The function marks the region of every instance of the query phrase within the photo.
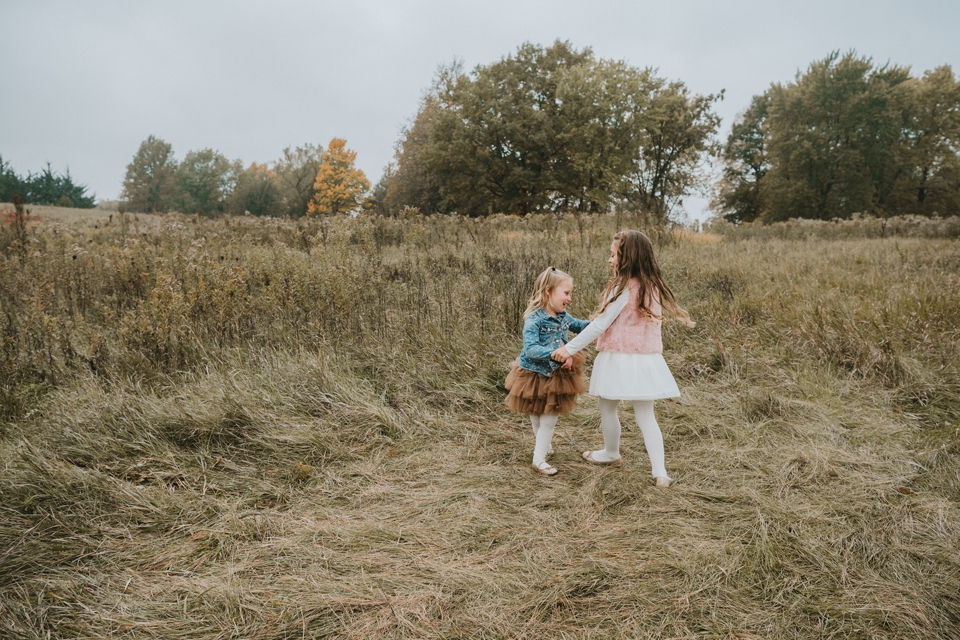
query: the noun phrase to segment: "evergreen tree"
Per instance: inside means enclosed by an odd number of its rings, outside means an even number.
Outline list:
[[[10,164],[4,160],[0,154],[0,202],[13,202],[13,196],[18,195],[24,197],[27,191],[26,186],[21,178],[15,172]]]
[[[39,205],[50,205],[80,208],[93,208],[97,203],[94,195],[87,195],[85,185],[79,185],[74,183],[68,169],[63,175],[55,173],[48,162],[46,167],[37,174],[30,173],[23,182],[25,190],[24,202]]]

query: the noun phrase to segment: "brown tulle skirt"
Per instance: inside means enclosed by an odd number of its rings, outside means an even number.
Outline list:
[[[525,414],[543,415],[541,414],[563,415],[572,411],[576,404],[578,394],[587,392],[587,383],[583,372],[585,359],[583,355],[579,353],[573,356],[573,370],[558,368],[548,377],[538,373],[519,368],[518,363],[514,361],[505,382],[505,386],[509,392],[506,398],[506,404],[510,409]]]

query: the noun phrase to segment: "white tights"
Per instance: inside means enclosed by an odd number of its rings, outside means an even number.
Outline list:
[[[530,416],[533,432],[535,436],[535,447],[532,461],[535,466],[545,461],[547,455],[551,450],[551,445],[554,432],[559,416],[548,414],[537,415],[531,414]]]
[[[665,466],[663,437],[654,414],[654,401],[633,401],[636,420],[643,436],[646,449],[651,463],[653,477],[667,477]],[[604,449],[593,452],[592,456],[595,460],[602,461],[616,460],[620,457],[619,446],[621,431],[617,410],[620,401],[602,398],[598,399],[601,421],[601,428],[604,440]]]

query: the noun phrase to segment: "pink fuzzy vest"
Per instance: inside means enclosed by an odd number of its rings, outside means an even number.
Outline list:
[[[656,318],[643,315],[638,307],[639,294],[639,282],[633,278],[628,282],[629,300],[624,309],[613,322],[596,340],[596,346],[599,351],[646,354],[661,353],[663,349],[661,332],[662,318],[662,308],[657,295],[652,296],[647,305]]]

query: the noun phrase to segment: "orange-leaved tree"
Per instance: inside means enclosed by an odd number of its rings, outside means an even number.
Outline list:
[[[366,192],[370,190],[370,184],[363,171],[353,166],[357,153],[345,148],[346,141],[335,137],[322,154],[314,185],[315,193],[308,206],[308,215],[349,213],[358,209]]]

